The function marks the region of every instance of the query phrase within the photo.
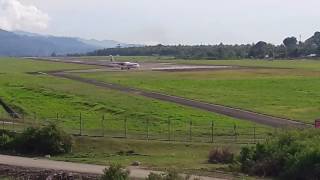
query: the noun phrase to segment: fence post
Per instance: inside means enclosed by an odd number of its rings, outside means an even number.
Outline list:
[[[212,121],[211,124],[211,141],[213,144],[214,140],[214,121]]]
[[[3,112],[1,112],[2,124],[3,128],[2,126],[2,129],[5,130],[5,119],[3,115]]]
[[[168,118],[168,141],[172,140],[171,139],[171,120],[172,119]]]
[[[127,137],[127,118],[125,116],[124,123],[124,133],[126,139]]]
[[[105,126],[104,128],[105,115],[103,115],[102,118],[101,122],[102,132],[102,137],[105,137]]]
[[[187,119],[185,122],[185,141],[187,142],[189,137],[188,136],[188,132],[189,134],[188,130],[189,132],[188,125],[189,124]]]
[[[37,115],[35,111],[34,113],[34,119],[33,123],[34,121],[33,126],[37,125],[36,124],[37,120]]]
[[[173,132],[172,137],[173,141],[177,140],[176,139],[175,134],[175,125],[174,127],[175,123],[174,125],[175,121],[174,120],[170,123],[172,123],[172,134]]]
[[[80,136],[82,136],[82,122],[83,124],[82,119],[82,114],[81,111],[79,117],[80,123],[79,121],[80,127]]]
[[[149,119],[147,119],[147,140],[149,140]]]
[[[192,122],[190,119],[189,126],[189,140],[191,143],[192,139]]]
[[[254,136],[254,143],[256,143],[256,128],[255,126],[253,130]]]
[[[21,113],[22,117],[22,129],[25,130],[26,128],[25,115],[24,113]]]
[[[56,113],[56,119],[58,123],[59,120],[59,113]]]
[[[2,124],[2,130],[4,130],[4,118],[2,110],[0,113],[1,113],[0,116],[1,114]]]
[[[13,116],[12,119],[13,132],[15,132],[15,118]]]
[[[235,123],[234,125],[234,131],[235,141],[237,141],[237,127]]]

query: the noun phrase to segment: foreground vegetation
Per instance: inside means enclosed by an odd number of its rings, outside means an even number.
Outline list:
[[[114,164],[108,169],[106,169],[105,168],[104,173],[101,178],[101,180],[127,180],[131,179],[129,177],[130,171],[127,170],[126,169],[120,165]],[[173,170],[170,170],[168,171],[160,174],[156,173],[150,173],[146,179],[147,180],[190,180],[192,179],[191,176],[187,176],[181,175],[177,172]],[[193,178],[193,180],[198,180],[198,178]]]
[[[4,130],[0,131],[0,152],[15,153],[27,154],[38,155],[48,155],[46,154],[54,155],[68,153],[70,153],[72,148],[72,139],[70,135],[69,135],[54,124],[50,124],[44,127],[29,127],[19,134],[12,132]]]
[[[241,171],[249,174],[253,174],[261,176],[269,176],[278,177],[282,179],[302,180],[317,179],[320,177],[320,172],[319,168],[320,162],[320,147],[318,143],[320,139],[320,135],[319,130],[306,130],[302,131],[290,131],[279,134],[281,135],[274,136],[264,143],[258,144],[254,147],[246,147],[241,150],[239,161],[241,164]]]
[[[320,149],[317,142],[320,140],[320,134],[318,130],[291,130],[280,132],[271,136],[264,142],[259,143],[254,146],[249,145],[245,146],[239,152],[240,146],[236,145],[211,144],[176,143],[155,141],[142,141],[122,139],[99,138],[75,137],[75,142],[73,145],[69,136],[55,125],[50,124],[42,128],[38,128],[30,127],[20,134],[7,131],[1,131],[0,148],[1,152],[20,153],[24,154],[41,155],[49,154],[54,155],[53,159],[58,160],[106,165],[112,165],[110,169],[106,169],[102,179],[113,179],[116,177],[128,179],[129,172],[114,164],[121,164],[128,166],[138,162],[142,167],[165,171],[169,169],[176,169],[179,171],[171,171],[160,175],[151,173],[147,179],[184,179],[176,172],[194,173],[204,175],[203,173],[218,176],[230,177],[230,174],[226,174],[216,173],[216,170],[238,173],[242,173],[264,177],[271,177],[281,179],[302,179],[300,180],[317,179],[320,174],[318,167],[320,163]],[[71,153],[71,146],[73,150]]]

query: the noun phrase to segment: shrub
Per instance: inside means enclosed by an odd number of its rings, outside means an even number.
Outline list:
[[[190,176],[185,176],[185,177],[181,175],[179,175],[177,171],[173,170],[170,170],[166,172],[161,174],[154,173],[150,173],[146,179],[147,180],[187,180],[191,179]],[[196,180],[196,179],[197,178],[193,179]]]
[[[262,144],[258,144],[254,147],[243,147],[240,153],[239,160],[241,167],[241,171],[245,173],[262,176],[273,176],[282,179],[297,179],[301,180],[308,179],[318,179],[320,176],[320,145],[317,143],[320,142],[320,132],[317,130],[312,130],[308,129],[300,132],[296,131],[285,132],[272,137]]]
[[[0,150],[3,151],[8,151],[6,150],[10,149],[10,147],[13,141],[15,136],[14,134],[7,131],[1,130],[0,135]]]
[[[319,149],[315,150],[311,150],[300,154],[296,157],[298,160],[294,162],[290,168],[286,170],[282,176],[283,178],[290,179],[319,179],[320,177],[320,153]]]
[[[70,136],[66,134],[63,130],[59,129],[55,124],[50,124],[42,128],[37,128],[31,127],[26,129],[23,133],[18,135],[14,141],[14,148],[16,152],[28,154],[52,154],[52,155],[71,152],[72,144],[72,140]]]
[[[209,156],[208,162],[213,163],[232,163],[234,159],[234,154],[228,149],[230,148],[215,148],[210,151]]]
[[[146,179],[147,180],[164,180],[164,178],[162,174],[152,173],[150,173]]]
[[[111,165],[107,170],[107,167],[104,171],[104,173],[102,177],[101,176],[101,180],[129,180],[129,176],[130,172],[129,171],[124,169],[121,165],[116,165],[115,164]]]

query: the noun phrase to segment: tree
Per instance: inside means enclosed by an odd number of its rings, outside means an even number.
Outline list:
[[[57,56],[55,52],[54,51],[51,55],[51,57],[56,57]]]
[[[320,56],[320,32],[316,32],[313,37],[314,41],[314,42],[316,45],[317,46],[315,54],[318,54],[316,55]]]
[[[299,55],[297,45],[299,44],[297,44],[298,42],[296,38],[297,37],[289,37],[285,39],[284,38],[283,44],[285,45],[287,53],[286,54],[287,57],[298,57]]]
[[[294,58],[316,54],[320,57],[320,32],[316,32],[312,37],[308,39],[304,42],[298,42],[296,37],[288,37],[284,39],[283,44],[279,45],[275,45],[261,41],[255,44],[227,45],[222,43],[215,45],[165,45],[159,44],[155,46],[150,46],[130,47],[126,48],[122,47],[97,50],[83,55],[92,56],[107,56],[111,55],[134,56],[171,56],[175,58],[190,59],[236,59],[255,58],[259,59],[272,58],[285,58],[287,57]]]
[[[293,48],[297,47],[297,42],[298,42],[296,38],[297,37],[289,37],[285,39],[284,40],[283,42],[284,44],[287,48]]]
[[[316,43],[319,47],[320,45],[320,32],[315,32],[314,36],[313,37],[315,45]]]
[[[263,59],[264,58],[268,55],[268,45],[267,43],[263,41],[259,41],[259,42],[252,46],[250,50],[249,55],[251,57]]]

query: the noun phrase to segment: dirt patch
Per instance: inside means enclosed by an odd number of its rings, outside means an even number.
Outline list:
[[[65,171],[48,170],[33,168],[27,168],[14,166],[2,165],[0,163],[0,177],[6,177],[16,179],[26,180],[24,179],[31,180],[81,180],[95,180],[99,179],[99,176],[95,175],[85,174],[76,173]]]

